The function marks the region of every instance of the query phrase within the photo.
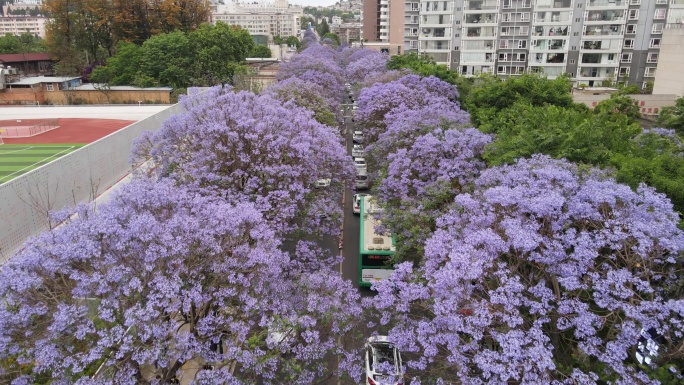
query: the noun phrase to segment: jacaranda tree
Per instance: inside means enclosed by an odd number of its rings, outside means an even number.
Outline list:
[[[636,349],[642,331],[655,330],[660,348],[653,364],[678,374],[683,357],[684,301],[677,291],[681,284],[681,257],[684,250],[684,233],[677,228],[678,217],[667,198],[644,185],[636,191],[617,183],[595,170],[582,170],[565,160],[554,160],[546,156],[535,156],[512,165],[487,169],[475,180],[472,192],[457,195],[452,208],[437,220],[438,229],[426,242],[424,263],[414,267],[409,263],[400,264],[391,279],[377,284],[378,296],[369,302],[375,305],[384,324],[392,320],[389,336],[402,350],[413,353],[407,365],[418,371],[421,379],[442,379],[466,384],[499,383],[592,384],[609,382],[619,384],[651,383],[647,371],[637,370]]]
[[[436,229],[435,218],[445,211],[456,195],[469,189],[470,184],[486,166],[482,158],[486,145],[490,143],[491,137],[468,125],[468,115],[451,102],[412,110],[395,109],[388,117],[388,128],[376,143],[369,148],[369,153],[381,170],[382,178],[374,185],[379,202],[385,207],[384,224],[390,227],[394,235],[397,251],[394,261],[409,260],[418,262],[423,260],[423,243]]]
[[[320,207],[313,204],[329,194],[340,196],[343,186],[349,186],[354,176],[354,165],[331,128],[316,122],[311,112],[290,102],[283,104],[267,95],[259,96],[246,92],[234,93],[228,88],[215,87],[199,97],[187,98],[185,103],[187,111],[168,119],[158,132],[138,142],[137,157],[154,160],[156,177],[170,177],[182,184],[191,185],[209,194],[218,195],[230,202],[251,201],[260,210],[279,235],[283,236],[297,229],[310,235],[323,234],[338,235],[341,210],[338,204]],[[333,187],[328,189],[314,189],[314,183],[319,179],[332,177]],[[303,216],[315,221],[310,227],[302,228],[296,222]]]
[[[311,383],[317,378],[334,375],[328,365],[331,354],[339,355],[343,372],[354,365],[337,343],[354,330],[360,311],[357,293],[333,271],[326,269],[301,276],[294,274],[288,254],[281,250],[279,238],[252,202],[228,203],[223,199],[180,186],[170,179],[155,181],[137,181],[124,186],[119,194],[95,212],[80,208],[77,217],[59,228],[34,239],[0,271],[0,359],[16,363],[1,378],[14,379],[13,384],[49,383],[72,384],[163,384],[182,374],[200,379],[202,384]]]
[[[380,72],[385,72],[388,59],[388,55],[378,52],[373,51],[373,54],[366,55],[359,59],[350,62],[345,70],[347,82],[354,83],[360,83],[368,76]]]

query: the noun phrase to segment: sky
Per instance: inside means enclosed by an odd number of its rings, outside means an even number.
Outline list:
[[[289,0],[288,2],[291,4],[298,4],[304,6],[329,6],[334,4],[340,0]]]

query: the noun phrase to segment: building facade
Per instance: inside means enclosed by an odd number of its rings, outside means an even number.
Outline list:
[[[372,40],[365,34],[369,34],[378,41],[389,38],[382,32],[388,31],[384,26],[399,22],[403,24],[403,42],[405,51],[428,55],[440,64],[444,64],[464,76],[475,76],[481,73],[495,74],[503,77],[519,75],[526,72],[539,73],[552,78],[568,73],[576,85],[596,86],[621,81],[646,87],[654,81],[660,54],[663,30],[667,24],[678,24],[684,22],[684,0],[411,0],[365,0],[364,5],[364,39]],[[395,4],[402,4],[403,10],[400,16],[390,11]]]
[[[0,16],[0,36],[12,34],[15,35],[21,35],[25,33],[30,33],[41,38],[45,38],[45,25],[47,18],[40,16]]]
[[[243,3],[235,1],[231,1],[224,3],[212,3],[212,22],[221,21],[231,25],[236,25],[248,30],[251,35],[263,35],[287,37],[292,36],[297,36],[300,29],[301,19],[303,15],[303,8],[296,5],[290,5],[287,0],[275,0],[275,2],[270,2],[258,1],[250,3]]]

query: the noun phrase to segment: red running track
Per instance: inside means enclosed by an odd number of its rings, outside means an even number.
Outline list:
[[[3,138],[5,144],[54,144],[67,143],[72,144],[91,143],[97,140],[121,129],[135,122],[130,120],[98,119],[64,118],[58,119],[59,128],[32,137],[22,138]]]

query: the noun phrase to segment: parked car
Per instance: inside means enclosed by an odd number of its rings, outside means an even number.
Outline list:
[[[399,385],[403,384],[403,371],[401,355],[399,351],[394,344],[390,342],[387,336],[373,336],[368,338],[365,347],[366,385]]]
[[[364,136],[362,131],[355,131],[354,130],[352,140],[353,138],[353,142],[359,144],[364,142]]]
[[[329,178],[323,178],[325,179],[320,179],[316,181],[314,187],[316,188],[320,188],[329,187],[331,182],[331,179]]]
[[[357,173],[356,178],[355,185],[357,190],[364,190],[369,188],[369,179],[364,169],[364,172]]]
[[[354,144],[352,150],[352,157],[356,158],[359,157],[363,157],[364,155],[364,149],[363,145],[359,144]]]
[[[354,160],[357,170],[362,169],[366,169],[367,164],[366,163],[365,158],[361,157],[355,157]]]

